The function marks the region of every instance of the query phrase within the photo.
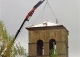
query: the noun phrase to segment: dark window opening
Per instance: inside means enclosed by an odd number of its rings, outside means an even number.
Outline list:
[[[43,55],[43,41],[42,40],[38,40],[37,43],[37,55],[39,56]]]

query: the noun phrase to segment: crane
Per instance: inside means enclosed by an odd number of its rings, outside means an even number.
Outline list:
[[[30,17],[32,16],[35,11],[45,0],[41,0],[32,8],[32,10],[27,14],[26,18],[24,20],[22,23],[20,27],[19,30],[17,30],[16,34],[15,34],[15,37],[14,36],[13,43],[12,44],[10,43],[6,50],[2,53],[2,57],[7,57],[7,56],[4,55],[6,51],[9,51],[7,53],[10,52],[10,50],[13,45],[16,39],[19,34],[24,24],[25,24],[26,21],[29,21]],[[9,56],[8,57],[9,57]]]

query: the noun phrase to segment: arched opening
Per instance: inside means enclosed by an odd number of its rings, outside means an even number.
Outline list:
[[[56,46],[56,40],[54,39],[50,39],[49,44],[49,49],[51,52],[52,48],[54,50]],[[54,53],[55,53],[55,52],[54,51]]]
[[[37,55],[39,56],[43,55],[43,41],[42,40],[38,40],[37,43]]]

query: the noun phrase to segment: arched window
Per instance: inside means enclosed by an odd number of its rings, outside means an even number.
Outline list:
[[[37,55],[39,56],[43,55],[43,41],[42,40],[38,40],[37,43]]]
[[[56,46],[56,40],[54,39],[50,39],[49,44],[49,49],[51,52],[52,48],[54,50]],[[55,53],[55,52],[54,51],[54,53]]]

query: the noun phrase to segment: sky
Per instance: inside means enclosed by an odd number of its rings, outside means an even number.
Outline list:
[[[69,35],[68,39],[69,43],[69,57],[79,57],[80,55],[80,28],[79,30],[80,26],[80,1],[78,0],[48,0],[49,4],[51,7],[53,11],[53,14],[48,5],[47,6],[45,9],[43,16],[43,17],[42,19],[41,15],[39,16],[45,5],[46,1],[37,9],[29,21],[26,22],[22,30],[19,35],[17,40],[16,41],[16,42],[20,42],[20,43],[26,50],[28,53],[28,30],[27,30],[24,28],[32,25],[35,23],[36,24],[41,23],[39,22],[50,21],[55,22],[55,17],[57,18],[58,22],[66,27],[69,32]],[[21,24],[25,18],[27,14],[39,0],[0,0],[0,21],[1,19],[4,23],[9,34],[11,35],[15,35]],[[38,18],[37,18],[38,16],[40,17]]]

